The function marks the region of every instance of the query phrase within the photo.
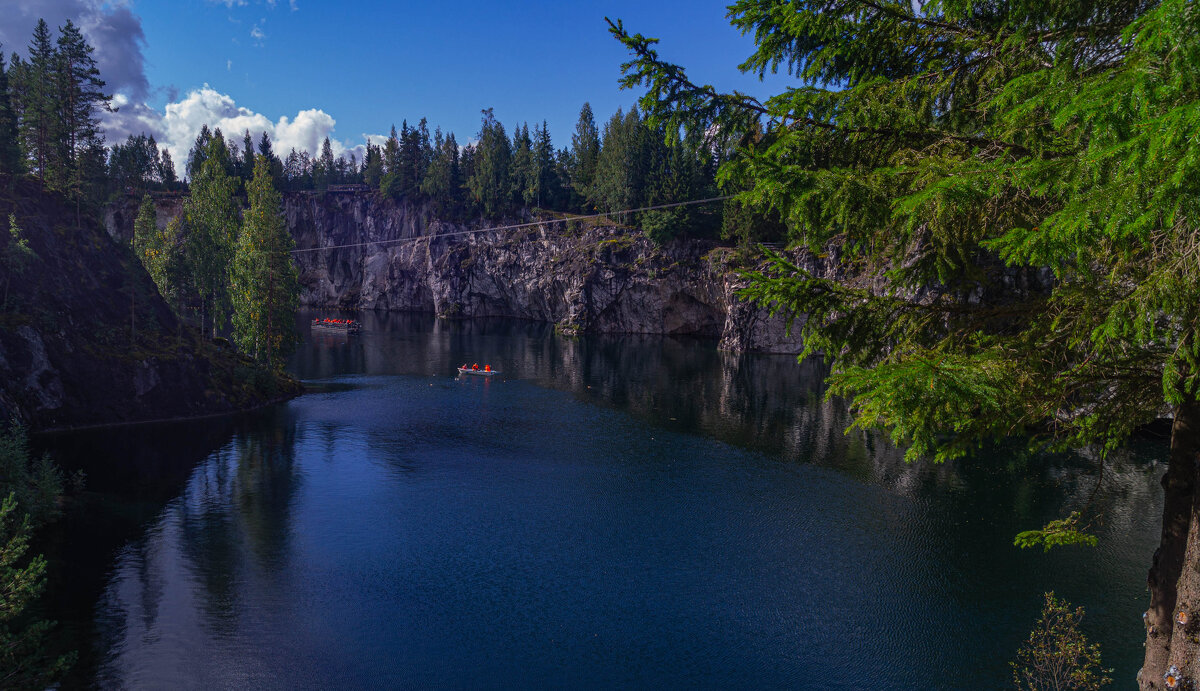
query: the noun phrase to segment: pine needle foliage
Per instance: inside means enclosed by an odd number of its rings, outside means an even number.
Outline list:
[[[966,0],[738,0],[728,10],[733,25],[754,37],[757,47],[740,68],[760,75],[785,69],[798,83],[765,101],[693,82],[681,67],[663,60],[652,40],[611,21],[612,32],[632,51],[622,83],[646,88],[639,105],[649,121],[669,132],[704,132],[739,145],[718,174],[723,184],[740,190],[743,204],[782,215],[792,244],[824,258],[831,271],[818,276],[775,254],[744,295],[787,316],[805,340],[805,355],[820,353],[832,364],[832,393],[851,399],[859,426],[884,426],[912,458],[955,459],[989,439],[1023,434],[1038,446],[1120,446],[1135,429],[1174,405],[1200,397],[1200,101],[1200,6],[1188,0],[1083,3],[1066,1],[985,3]]]

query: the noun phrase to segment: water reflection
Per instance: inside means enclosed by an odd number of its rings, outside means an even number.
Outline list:
[[[1104,515],[1099,549],[1025,553],[1011,547],[1012,535],[1086,503],[1093,493],[1095,460],[1080,456],[1036,457],[1015,448],[993,448],[966,462],[910,465],[881,435],[843,432],[850,421],[843,403],[823,397],[821,365],[785,357],[720,354],[711,342],[661,337],[563,338],[542,324],[495,320],[443,322],[426,315],[368,314],[361,335],[308,338],[291,365],[315,391],[262,416],[199,426],[195,447],[170,460],[183,434],[127,440],[109,447],[170,481],[161,487],[92,460],[99,484],[84,514],[98,525],[123,522],[107,553],[59,551],[56,559],[103,573],[56,616],[83,630],[100,658],[87,675],[102,687],[328,687],[529,685],[668,686],[827,688],[871,681],[872,688],[956,688],[966,667],[989,688],[1007,683],[1007,662],[1035,620],[1042,590],[1050,588],[1088,608],[1087,626],[1121,679],[1131,677],[1139,661],[1145,571],[1157,528],[1161,444],[1148,443],[1106,461],[1105,484],[1092,501]],[[489,362],[503,375],[455,379],[456,364]],[[73,453],[66,438],[56,453]]]

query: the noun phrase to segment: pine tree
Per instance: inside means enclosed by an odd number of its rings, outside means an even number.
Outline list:
[[[682,68],[661,61],[650,39],[612,27],[633,54],[624,82],[648,86],[642,105],[667,132],[713,133],[740,143],[719,177],[749,188],[742,201],[781,214],[794,241],[863,284],[823,279],[778,256],[772,270],[755,275],[747,295],[793,318],[809,354],[822,353],[831,367],[832,391],[850,399],[859,426],[884,426],[913,458],[951,459],[972,452],[985,440],[1020,435],[1035,446],[1115,448],[1168,407],[1173,415],[1161,539],[1148,579],[1151,594],[1141,689],[1159,688],[1172,666],[1187,680],[1200,678],[1200,641],[1175,620],[1180,611],[1195,621],[1200,602],[1200,475],[1200,266],[1192,252],[1200,226],[1200,150],[1190,134],[1200,130],[1200,20],[1192,1],[1010,4],[741,0],[729,8],[734,26],[756,37],[757,48],[744,67],[759,74],[787,65],[800,83],[765,102],[691,83]],[[1090,541],[1076,514],[1017,537],[1020,544],[1070,544]]]
[[[255,173],[248,190],[249,208],[246,212],[233,263],[232,280],[234,338],[240,350],[272,369],[281,369],[296,340],[293,328],[299,293],[297,272],[290,255],[294,243],[284,220],[280,193],[272,186],[269,162],[262,156],[256,162]]]
[[[68,19],[59,30],[56,55],[55,80],[57,89],[56,102],[59,115],[57,119],[58,129],[54,132],[59,151],[56,157],[62,167],[63,186],[79,190],[84,183],[79,173],[79,158],[84,149],[100,136],[97,110],[109,108],[111,97],[102,93],[105,83],[101,78],[93,55],[94,49],[86,42],[80,30]]]
[[[24,171],[19,140],[16,112],[9,86],[9,74],[5,67],[2,44],[0,44],[0,174],[16,175]]]

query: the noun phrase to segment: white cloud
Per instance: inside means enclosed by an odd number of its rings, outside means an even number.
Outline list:
[[[252,28],[250,32],[250,36],[258,42],[261,42],[266,36],[258,24],[256,23]]]
[[[236,104],[232,97],[221,93],[206,84],[203,88],[191,90],[180,100],[167,104],[162,114],[146,105],[122,101],[120,114],[125,116],[115,123],[104,122],[109,145],[123,141],[128,134],[146,133],[154,135],[160,145],[167,148],[175,162],[178,174],[183,176],[188,154],[202,126],[207,124],[210,129],[220,129],[226,138],[240,145],[244,131],[249,130],[256,145],[263,131],[271,138],[275,153],[284,159],[292,149],[318,154],[324,138],[329,136],[335,156],[354,156],[361,162],[366,144],[351,145],[332,136],[337,121],[321,109],[302,110],[292,117],[282,116],[276,120]],[[380,135],[372,135],[373,141],[381,141]]]
[[[227,59],[227,71],[231,71],[232,67],[232,61],[231,59]]]

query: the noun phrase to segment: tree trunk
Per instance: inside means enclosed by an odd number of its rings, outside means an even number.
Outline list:
[[[1163,523],[1160,544],[1154,555],[1148,581],[1151,597],[1150,607],[1145,616],[1147,630],[1145,663],[1139,674],[1139,685],[1142,690],[1167,688],[1164,677],[1173,664],[1187,680],[1200,680],[1200,662],[1197,658],[1197,634],[1200,630],[1200,509],[1196,501],[1197,464],[1200,459],[1200,405],[1189,400],[1175,410],[1167,472],[1161,481],[1164,491]],[[1187,625],[1175,626],[1176,612],[1187,612]],[[1191,688],[1181,683],[1174,688]]]

